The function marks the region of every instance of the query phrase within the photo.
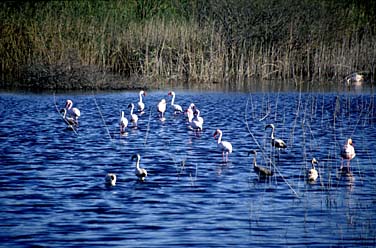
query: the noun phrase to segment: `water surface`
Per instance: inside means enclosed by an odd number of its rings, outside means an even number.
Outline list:
[[[376,99],[372,92],[253,92],[249,93],[177,90],[175,102],[185,108],[192,102],[199,108],[205,121],[203,133],[197,135],[189,129],[183,115],[174,115],[170,107],[163,122],[157,116],[156,105],[161,98],[169,99],[166,91],[149,91],[144,99],[146,110],[139,118],[138,129],[128,129],[126,135],[120,136],[118,122],[121,109],[129,113],[127,105],[139,101],[137,92],[73,94],[40,94],[0,93],[1,168],[0,173],[0,237],[4,246],[90,247],[164,247],[172,245],[184,247],[215,247],[234,246],[238,247],[303,246],[374,246],[376,242],[376,185],[374,152],[376,148]],[[67,128],[55,109],[55,101],[60,109],[69,97],[81,111],[80,126],[76,133]],[[352,175],[341,174],[338,170],[342,162],[338,152],[348,137],[353,139],[357,155],[351,162]],[[223,130],[223,139],[232,143],[234,150],[228,163],[224,163],[213,136],[216,128]],[[257,163],[274,169],[274,176],[269,180],[259,180],[252,168],[252,155],[248,156],[249,149],[257,149]],[[268,123],[274,123],[277,137],[284,139],[289,147],[283,151],[274,150],[270,145],[270,130],[264,130]],[[149,170],[146,182],[139,182],[134,174],[134,163],[130,159],[134,153],[141,153],[141,166]],[[313,184],[307,183],[305,176],[313,156],[318,160],[319,179]],[[104,179],[107,172],[117,173],[118,179],[116,187],[105,186]]]

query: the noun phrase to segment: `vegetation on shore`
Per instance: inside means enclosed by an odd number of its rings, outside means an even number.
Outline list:
[[[158,87],[159,81],[199,83],[228,82],[234,84],[251,80],[274,79],[287,81],[340,82],[347,75],[355,71],[362,71],[368,81],[373,81],[376,70],[376,5],[373,1],[355,0],[334,1],[326,0],[292,0],[288,1],[270,0],[194,0],[164,0],[150,1],[146,0],[88,1],[36,1],[25,2],[7,1],[0,3],[0,25],[1,87],[22,87],[60,89],[96,88],[107,89]]]

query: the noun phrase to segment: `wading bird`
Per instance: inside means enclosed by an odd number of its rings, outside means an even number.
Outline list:
[[[274,124],[268,124],[267,126],[266,124],[265,131],[268,128],[272,128],[271,137],[271,142],[272,146],[273,146],[280,149],[282,148],[286,148],[287,146],[285,142],[281,139],[276,139],[274,135],[275,129],[275,128]]]
[[[187,109],[186,108],[185,115],[189,123],[191,122],[194,116],[194,111],[195,107],[194,103],[191,103]]]
[[[145,104],[143,102],[142,96],[146,96],[146,92],[143,90],[142,89],[139,93],[139,99],[138,106],[138,110],[140,113],[144,112],[145,106]]]
[[[355,156],[355,150],[353,145],[352,140],[353,139],[349,138],[342,148],[341,153],[342,160],[341,165],[341,171],[343,168],[343,160],[347,160],[347,170],[350,171],[350,160],[352,160]]]
[[[202,131],[203,127],[204,120],[200,115],[200,111],[197,109],[195,109],[194,112],[194,116],[190,123],[191,128],[197,132]]]
[[[162,119],[164,119],[164,114],[166,110],[166,101],[167,100],[163,99],[158,103],[157,108],[158,113],[159,112],[161,120]]]
[[[222,153],[222,157],[223,161],[227,162],[228,161],[228,157],[229,153],[232,153],[232,145],[230,142],[226,141],[222,141],[222,131],[219,129],[218,129],[214,132],[213,137],[216,138],[218,134],[217,145],[218,147]]]
[[[124,111],[121,111],[121,115],[119,123],[120,127],[120,132],[121,134],[125,133],[125,129],[127,128],[128,124],[128,119],[126,118],[125,117]]]
[[[142,168],[139,166],[140,160],[140,156],[139,154],[135,154],[134,156],[133,154],[131,161],[136,160],[136,163],[135,174],[138,178],[139,180],[144,181],[145,179],[146,176],[147,178],[147,173],[146,169]]]
[[[174,104],[175,96],[175,92],[171,91],[168,94],[168,96],[172,96],[171,102],[171,106],[173,107],[175,115],[176,114],[178,114],[183,112],[182,107],[180,105],[176,104]]]
[[[345,77],[345,81],[348,87],[349,86],[352,84],[356,85],[360,85],[362,84],[364,80],[364,76],[355,72]]]
[[[112,173],[108,173],[105,178],[105,180],[106,184],[110,186],[114,186],[116,185],[116,181],[117,179],[116,174]]]
[[[248,152],[248,157],[250,153],[251,154],[254,154],[253,164],[253,168],[255,172],[259,177],[260,178],[265,178],[269,177],[273,175],[273,171],[270,170],[262,166],[257,165],[256,161],[257,157],[257,153],[256,150],[252,150]]]
[[[133,113],[134,109],[134,104],[132,103],[128,105],[128,108],[132,109],[130,111],[130,120],[133,124],[133,127],[137,127],[138,120],[138,116],[137,115]]]
[[[80,110],[77,108],[72,108],[73,104],[72,100],[67,99],[66,103],[64,108],[60,110],[60,113],[63,113],[63,118],[68,125],[74,126],[78,126],[78,119],[80,116]]]
[[[318,162],[314,157],[311,161],[311,166],[312,166],[310,170],[308,172],[308,176],[307,174],[308,181],[313,182],[318,178],[318,173],[315,167],[315,164],[318,164]]]

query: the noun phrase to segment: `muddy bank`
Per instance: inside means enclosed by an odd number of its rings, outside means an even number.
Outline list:
[[[104,71],[94,65],[86,66],[66,63],[68,64],[57,64],[53,65],[39,64],[23,67],[17,75],[12,77],[3,77],[1,81],[1,88],[6,89],[45,90],[119,90],[128,90],[143,89],[158,88],[159,84],[143,78],[135,76],[131,77],[110,72],[111,71]]]

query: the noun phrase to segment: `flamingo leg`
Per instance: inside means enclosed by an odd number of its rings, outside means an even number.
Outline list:
[[[200,130],[198,129],[196,129],[194,130],[196,137],[200,137]]]

